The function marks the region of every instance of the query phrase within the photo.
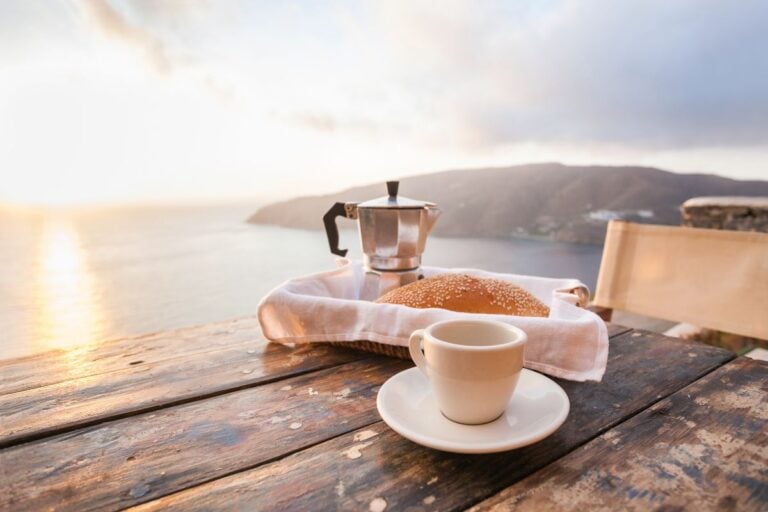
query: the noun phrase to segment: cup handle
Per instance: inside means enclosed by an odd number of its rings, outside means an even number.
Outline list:
[[[409,340],[409,350],[412,360],[425,376],[428,376],[426,369],[427,369],[427,364],[422,349],[422,344],[424,336],[424,329],[419,329],[412,333]]]

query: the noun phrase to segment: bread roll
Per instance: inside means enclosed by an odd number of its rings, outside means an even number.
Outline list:
[[[459,312],[514,315],[519,316],[548,317],[550,309],[535,297],[523,289],[506,281],[490,278],[478,278],[463,274],[446,273],[417,281],[391,291],[379,298],[376,303],[398,304],[416,308],[440,308]]]

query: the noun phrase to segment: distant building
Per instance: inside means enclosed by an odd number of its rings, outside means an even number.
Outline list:
[[[649,209],[633,210],[621,210],[617,211],[601,209],[602,210],[591,211],[587,216],[589,220],[603,222],[607,222],[613,220],[622,220],[637,221],[645,219],[654,219],[654,211]]]
[[[621,213],[617,211],[607,210],[596,210],[588,214],[589,219],[598,221],[607,222],[613,220],[619,220],[624,218]]]

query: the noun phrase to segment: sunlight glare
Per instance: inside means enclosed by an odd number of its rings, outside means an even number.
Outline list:
[[[37,300],[39,317],[36,323],[38,331],[36,342],[41,348],[54,349],[69,349],[91,344],[98,339],[98,335],[103,323],[102,309],[99,301],[93,276],[87,266],[84,252],[80,244],[78,234],[70,220],[48,218],[45,222],[40,239],[39,258],[37,274]]]

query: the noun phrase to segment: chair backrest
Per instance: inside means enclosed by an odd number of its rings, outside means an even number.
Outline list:
[[[744,232],[637,224],[621,221],[613,221],[609,223],[594,301],[596,305],[757,338],[768,339],[768,233]]]

